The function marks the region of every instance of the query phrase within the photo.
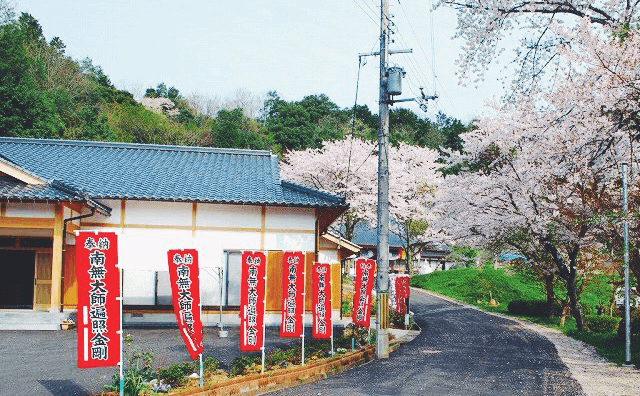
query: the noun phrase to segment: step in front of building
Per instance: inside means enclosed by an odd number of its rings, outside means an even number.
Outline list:
[[[4,311],[0,310],[0,330],[60,330],[62,321],[69,317],[69,313],[53,312],[19,311],[18,310]]]

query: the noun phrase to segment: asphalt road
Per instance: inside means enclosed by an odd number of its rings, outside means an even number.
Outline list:
[[[386,360],[375,361],[317,382],[283,390],[272,394],[281,395],[492,395],[583,395],[580,385],[572,378],[567,368],[560,360],[553,344],[544,337],[524,329],[515,322],[463,307],[412,289],[412,309],[416,314],[416,322],[422,329],[422,333],[412,341],[403,345]]]
[[[579,385],[571,378],[567,368],[560,362],[554,346],[545,338],[522,328],[514,322],[489,315],[414,291],[412,295],[412,309],[416,314],[416,321],[423,331],[415,340],[400,347],[388,360],[372,362],[321,381],[281,391],[281,395],[482,395],[582,395]],[[0,395],[82,395],[101,391],[116,372],[116,368],[82,369],[76,368],[76,331],[0,331]],[[189,359],[177,328],[161,329],[129,329],[124,331],[133,335],[134,344],[124,349],[130,352],[136,347],[154,352],[157,366],[164,366]],[[217,357],[226,367],[239,354],[238,327],[229,329],[229,338],[219,339],[217,328],[205,328],[205,355]],[[298,341],[278,339],[278,328],[269,328],[267,350]]]

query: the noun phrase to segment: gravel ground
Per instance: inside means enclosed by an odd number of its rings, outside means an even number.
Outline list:
[[[594,347],[565,335],[561,331],[494,313],[489,314],[515,321],[523,328],[536,332],[550,340],[554,345],[562,362],[568,367],[572,375],[578,382],[587,396],[640,396],[640,369],[621,367],[609,362],[605,359],[598,355]],[[434,296],[474,309],[485,312],[474,306],[461,304],[455,301],[427,291],[413,288],[411,289]]]

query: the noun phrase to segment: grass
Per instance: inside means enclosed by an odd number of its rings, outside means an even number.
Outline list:
[[[617,364],[623,364],[625,360],[625,346],[624,341],[618,340],[616,332],[604,333],[595,333],[587,331],[578,331],[574,320],[571,316],[566,320],[564,326],[560,327],[560,317],[534,317],[510,314],[507,309],[509,302],[516,300],[545,300],[545,292],[542,283],[523,275],[517,273],[511,274],[502,269],[495,270],[489,266],[481,269],[470,268],[439,271],[426,275],[417,275],[411,278],[411,286],[418,287],[479,307],[487,311],[500,313],[559,330],[571,337],[584,342],[595,347],[598,353],[608,360]],[[595,304],[600,304],[608,299],[606,287],[599,284],[603,282],[599,279],[590,287],[586,287],[581,297],[581,301],[585,312],[595,311]],[[637,366],[640,362],[640,335],[632,339],[632,359]],[[491,298],[497,300],[499,306],[493,307],[488,304]]]

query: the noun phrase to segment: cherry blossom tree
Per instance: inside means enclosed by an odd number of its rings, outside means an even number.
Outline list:
[[[467,164],[467,172],[446,178],[446,189],[440,189],[442,219],[454,237],[484,244],[496,239],[509,240],[508,233],[523,229],[555,264],[555,272],[566,284],[572,313],[580,330],[583,326],[577,282],[580,275],[581,251],[600,249],[599,237],[605,229],[618,226],[606,220],[620,207],[619,165],[622,161],[631,162],[637,173],[638,164],[634,155],[639,138],[640,84],[640,40],[637,30],[606,29],[608,34],[599,34],[587,18],[575,29],[553,28],[554,34],[571,44],[557,48],[558,61],[563,64],[562,72],[552,89],[533,89],[516,100],[496,107],[498,115],[478,121],[476,130],[465,136],[465,154],[451,156],[459,163]],[[512,239],[512,247],[518,248]]]
[[[562,72],[562,61],[558,52],[570,42],[568,37],[557,32],[555,28],[560,25],[570,29],[581,24],[583,20],[589,21],[593,30],[601,32],[611,28],[618,29],[629,26],[638,20],[640,2],[636,0],[600,0],[592,1],[570,0],[540,0],[536,1],[518,0],[441,0],[438,5],[454,7],[458,10],[458,24],[456,36],[464,39],[464,50],[459,59],[460,76],[463,80],[475,76],[483,79],[490,63],[506,59],[516,72],[511,88],[527,91],[538,83],[547,70],[553,71],[551,75],[555,77],[557,71]],[[504,54],[505,50],[513,46],[514,37],[520,39],[520,44],[515,46],[513,54]]]
[[[310,149],[288,152],[286,156],[280,165],[282,178],[300,183],[336,194],[344,196],[351,207],[340,221],[345,228],[345,238],[351,239],[357,223],[363,221],[373,222],[375,218],[377,161],[376,156],[376,147],[374,143],[357,138],[348,137],[347,139],[330,142],[324,142],[321,149]]]
[[[311,149],[289,152],[281,163],[281,173],[283,178],[299,182],[323,190],[344,196],[350,204],[350,209],[341,221],[345,231],[345,238],[352,239],[355,225],[359,222],[366,221],[375,226],[377,195],[377,147],[375,143],[357,138],[349,137],[344,140],[324,142],[322,149]],[[409,263],[429,234],[433,200],[440,177],[436,170],[442,165],[436,163],[439,154],[433,150],[400,143],[389,150],[390,202],[391,231],[399,235],[403,239]]]

